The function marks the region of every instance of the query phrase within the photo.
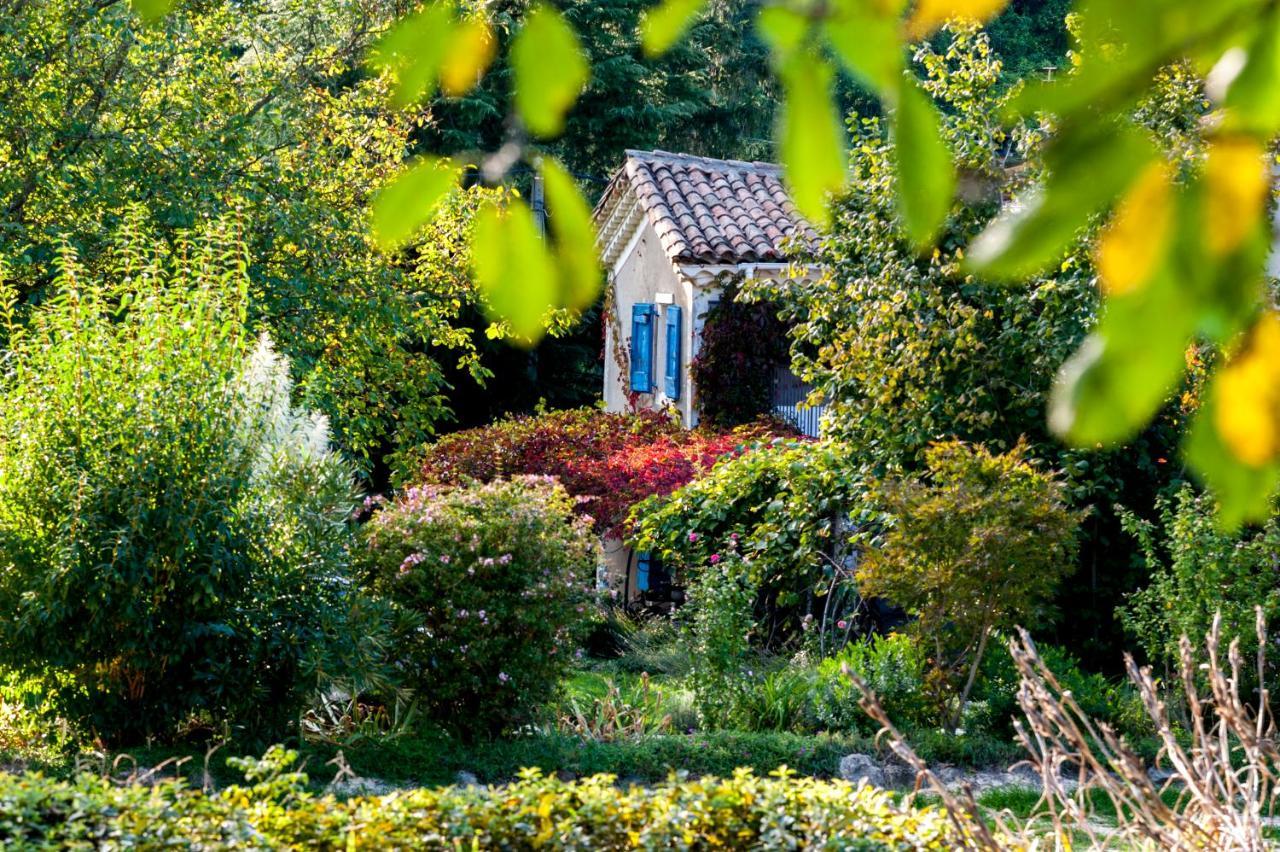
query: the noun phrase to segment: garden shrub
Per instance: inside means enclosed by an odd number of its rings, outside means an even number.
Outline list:
[[[93,847],[109,837],[112,847],[202,849],[235,847],[337,850],[395,848],[605,850],[688,848],[832,848],[860,850],[956,848],[973,841],[939,808],[897,804],[889,792],[844,783],[778,775],[761,779],[742,769],[729,778],[674,778],[657,786],[617,788],[614,776],[604,774],[569,783],[530,769],[516,783],[500,788],[429,788],[343,801],[305,791],[306,775],[283,769],[292,754],[277,751],[261,762],[241,761],[249,781],[208,795],[168,780],[152,785],[119,785],[108,779],[83,774],[72,781],[56,781],[37,775],[0,775],[0,843],[25,848]]]
[[[1173,495],[1157,501],[1158,526],[1130,512],[1122,513],[1126,529],[1137,539],[1150,579],[1148,586],[1133,593],[1118,612],[1126,628],[1153,662],[1173,672],[1178,666],[1180,637],[1186,635],[1194,644],[1203,640],[1211,626],[1216,612],[1221,614],[1224,647],[1237,638],[1247,659],[1257,651],[1254,608],[1260,606],[1271,623],[1280,609],[1280,572],[1276,557],[1280,550],[1280,518],[1274,517],[1259,529],[1237,533],[1224,532],[1216,521],[1214,501],[1186,484]],[[1256,680],[1251,669],[1243,676]]]
[[[873,636],[864,641],[849,642],[834,656],[821,660],[816,667],[812,696],[815,716],[826,730],[875,735],[880,728],[858,705],[861,693],[845,671],[855,674],[867,682],[897,725],[909,731],[935,722],[924,691],[926,660],[921,648],[908,635],[895,633],[887,636]]]
[[[935,444],[926,452],[927,474],[886,481],[878,487],[879,500],[893,519],[881,547],[869,550],[857,573],[865,595],[886,598],[904,607],[915,619],[910,628],[930,656],[930,690],[942,715],[949,716],[952,728],[959,724],[993,632],[1020,623],[1043,624],[1053,615],[1049,602],[1060,580],[1073,566],[1074,535],[1082,514],[1067,507],[1063,484],[1053,474],[1040,470],[1027,456],[1027,446],[1021,443],[1008,453],[996,455],[981,447],[954,441]]]
[[[127,225],[104,280],[84,275],[70,249],[64,249],[50,297],[23,325],[9,324],[5,371],[0,384],[0,533],[0,663],[42,682],[58,712],[112,742],[171,737],[182,723],[226,724],[277,737],[292,720],[319,677],[365,672],[378,651],[376,620],[350,624],[353,614],[377,616],[377,608],[359,600],[348,574],[350,513],[356,504],[351,472],[329,448],[327,421],[292,409],[287,365],[264,339],[256,347],[244,323],[248,288],[242,248],[225,225],[164,251]]]
[[[689,636],[693,665],[689,676],[699,714],[704,726],[711,728],[732,727],[736,724],[752,729],[744,712],[755,672],[750,666],[760,658],[751,648],[751,635],[756,626],[752,616],[752,606],[757,593],[748,564],[736,553],[729,551],[723,556],[717,554],[698,575],[690,591],[690,606],[693,612]]]
[[[1064,689],[1070,690],[1080,708],[1093,719],[1111,725],[1114,730],[1135,741],[1154,735],[1154,729],[1133,686],[1126,681],[1118,682],[1101,674],[1083,670],[1078,660],[1068,651],[1055,645],[1037,644],[1037,651]],[[965,727],[982,729],[1006,737],[1013,734],[1013,720],[1022,716],[1017,694],[1021,680],[1009,650],[1006,637],[999,636],[984,659],[981,677],[975,686],[974,699],[965,719]]]
[[[399,482],[423,485],[456,485],[471,480],[487,481],[520,475],[547,475],[556,477],[573,497],[579,498],[575,511],[592,517],[596,531],[605,534],[616,532],[631,506],[650,495],[669,493],[712,467],[723,456],[740,452],[759,440],[778,434],[780,427],[765,423],[733,430],[686,430],[660,412],[610,413],[594,409],[576,409],[514,418],[484,427],[453,433],[426,447],[396,474]]]
[[[598,545],[585,519],[572,517],[573,501],[561,486],[546,477],[521,477],[465,486],[425,486],[411,488],[376,514],[364,529],[366,570],[373,588],[397,609],[404,621],[397,633],[396,648],[409,684],[429,719],[466,736],[510,730],[529,719],[534,710],[554,694],[591,622],[591,587],[599,558]]]
[[[757,637],[771,637],[775,646],[799,636],[804,628],[811,627],[810,638],[823,648],[837,639],[837,624],[854,610],[858,600],[848,565],[853,551],[868,539],[880,520],[866,499],[864,481],[848,447],[839,443],[777,440],[752,452],[723,461],[708,473],[666,496],[654,496],[631,509],[628,536],[634,547],[659,553],[664,562],[692,581],[714,553],[733,546],[746,558],[751,581],[761,592],[754,605],[756,619],[763,625]]]

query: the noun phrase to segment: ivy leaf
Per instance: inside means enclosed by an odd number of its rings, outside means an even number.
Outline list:
[[[494,57],[496,41],[488,22],[479,16],[465,21],[458,25],[441,61],[440,84],[445,94],[454,97],[462,96],[476,86]]]
[[[955,186],[955,177],[950,152],[941,136],[939,114],[933,102],[911,77],[904,75],[900,78],[898,101],[895,116],[895,156],[897,161],[899,202],[908,237],[918,246],[929,245],[942,225],[950,208]]]
[[[830,224],[828,196],[844,187],[846,172],[846,150],[842,126],[832,98],[833,70],[828,62],[808,51],[791,55],[780,70],[785,96],[781,114],[780,149],[783,167],[797,209],[811,221],[824,227]]]
[[[477,283],[485,299],[486,311],[492,321],[507,323],[521,342],[532,344],[544,334],[544,315],[557,304],[558,288],[555,264],[528,206],[520,199],[512,198],[503,208],[492,204],[478,212],[475,219],[472,243],[473,263]]]
[[[1032,276],[1057,260],[1092,216],[1126,190],[1158,154],[1146,134],[1128,122],[1119,125],[1095,122],[1086,127],[1062,127],[1044,157],[1050,174],[1045,186],[1002,212],[971,244],[967,264],[971,270],[994,278],[1016,280]]]
[[[552,137],[562,132],[565,115],[575,102],[589,79],[589,67],[577,35],[559,12],[547,5],[539,5],[530,12],[523,27],[511,46],[511,59],[515,74],[515,105],[522,119],[531,132],[540,137]]]
[[[540,165],[547,197],[550,226],[556,240],[556,253],[561,276],[562,288],[560,303],[571,310],[580,310],[590,306],[598,294],[602,283],[601,271],[596,250],[596,234],[589,207],[570,174],[556,161],[549,157],[544,157]]]
[[[982,24],[994,17],[1007,5],[1008,0],[919,0],[907,24],[907,35],[913,40],[919,40],[927,37],[949,21],[954,20],[977,24]]]
[[[130,4],[134,11],[148,24],[155,22],[169,13],[175,4],[176,0],[131,0]]]
[[[370,61],[374,68],[394,74],[396,83],[392,95],[394,106],[401,107],[429,98],[434,92],[437,78],[452,45],[455,26],[453,6],[438,2],[429,4],[399,22],[377,42],[372,51]]]
[[[641,20],[641,34],[645,55],[651,57],[661,56],[681,38],[705,7],[707,0],[662,0],[660,5],[648,9]]]
[[[399,174],[376,195],[372,207],[373,236],[378,245],[385,250],[393,249],[411,237],[432,215],[440,203],[457,184],[458,169],[450,160],[433,157],[420,157]]]

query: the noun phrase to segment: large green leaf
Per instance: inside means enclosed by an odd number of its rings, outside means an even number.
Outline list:
[[[173,7],[177,0],[131,0],[131,5],[134,10],[145,22],[152,23],[166,15]]]
[[[530,12],[523,27],[511,46],[511,59],[515,74],[515,104],[521,118],[532,133],[542,137],[554,137],[562,131],[565,115],[575,102],[589,79],[590,69],[577,36],[559,12],[547,5],[539,5]]]
[[[1089,219],[1125,191],[1157,154],[1153,144],[1144,132],[1127,122],[1117,124],[1097,122],[1081,127],[1062,127],[1044,155],[1050,173],[1045,186],[1006,209],[971,243],[968,259],[969,269],[994,278],[1017,280],[1033,275],[1056,261]]]
[[[679,40],[706,6],[707,0],[663,0],[659,5],[648,10],[643,17],[641,24],[641,32],[643,44],[646,55],[652,57],[661,55]]]
[[[900,24],[896,11],[889,3],[884,11],[873,4],[851,0],[834,4],[833,12],[824,22],[824,33],[840,59],[850,71],[883,97],[890,98],[902,74],[904,50],[898,35]]]
[[[540,165],[545,187],[551,229],[556,239],[556,250],[561,282],[560,304],[572,310],[581,310],[591,305],[599,292],[602,280],[596,245],[596,234],[590,208],[570,175],[560,164],[550,157],[544,157]]]
[[[1054,82],[1029,85],[1011,104],[1012,113],[1023,116],[1038,112],[1052,113],[1064,121],[1087,121],[1089,116],[1118,114],[1148,92],[1150,78],[1163,66],[1187,56],[1190,47],[1207,41],[1206,47],[1216,47],[1214,36],[1225,30],[1246,10],[1262,8],[1262,0],[1218,0],[1196,4],[1163,0],[1084,0],[1078,8],[1081,25],[1078,52],[1082,59],[1078,71]]]
[[[1243,67],[1228,86],[1224,100],[1227,110],[1224,116],[1227,130],[1247,132],[1266,137],[1274,136],[1280,129],[1280,10],[1273,10],[1263,20],[1247,51]]]
[[[407,240],[429,219],[445,196],[457,185],[458,169],[450,160],[432,157],[420,157],[400,173],[378,193],[373,202],[372,223],[375,241],[384,249],[392,249]]]
[[[1184,353],[1195,329],[1196,317],[1192,308],[1179,295],[1177,285],[1166,276],[1164,280],[1151,282],[1143,292],[1111,300],[1098,328],[1063,367],[1050,397],[1049,414],[1051,429],[1074,447],[1089,448],[1118,444],[1135,436],[1174,391],[1185,369]]]
[[[795,10],[781,6],[767,6],[759,12],[755,22],[756,27],[762,39],[769,47],[779,65],[785,64],[786,60],[805,46],[811,25],[809,18]]]
[[[437,80],[443,63],[448,55],[455,31],[454,8],[449,4],[434,1],[399,22],[379,40],[372,50],[370,61],[375,68],[394,72],[396,82],[392,97],[393,103],[401,107],[429,98],[434,94]]]
[[[832,98],[833,69],[826,60],[814,53],[806,51],[792,54],[780,68],[785,97],[781,115],[780,150],[784,173],[798,210],[813,222],[826,226],[829,222],[828,196],[842,188],[845,184],[847,155],[842,124]]]
[[[941,120],[936,106],[911,76],[901,75],[894,121],[895,154],[897,163],[899,204],[908,236],[918,246],[929,245],[941,227],[950,209],[955,187],[955,175],[950,152],[941,135]]]
[[[512,199],[505,207],[489,206],[479,212],[475,218],[472,244],[473,264],[477,282],[485,299],[486,308],[491,320],[508,323],[519,342],[534,343],[544,334],[544,317],[557,303],[558,287],[555,264],[528,206],[520,199]]]

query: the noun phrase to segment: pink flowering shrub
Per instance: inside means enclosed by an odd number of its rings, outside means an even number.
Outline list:
[[[397,609],[402,623],[396,634],[396,655],[421,707],[429,717],[459,735],[470,736],[502,732],[520,725],[556,691],[592,615],[592,589],[599,551],[587,520],[573,516],[573,499],[550,477],[529,476],[464,486],[415,486],[377,512],[365,527],[365,567],[372,587]]]

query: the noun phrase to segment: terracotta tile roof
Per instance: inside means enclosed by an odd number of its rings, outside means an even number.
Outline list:
[[[675,262],[701,264],[776,263],[790,261],[789,245],[793,237],[813,246],[819,235],[797,211],[782,182],[780,168],[773,164],[704,158],[660,151],[651,152],[628,150],[623,168],[617,174],[596,209],[597,221],[612,214],[625,195],[633,194],[657,233],[668,256]]]

